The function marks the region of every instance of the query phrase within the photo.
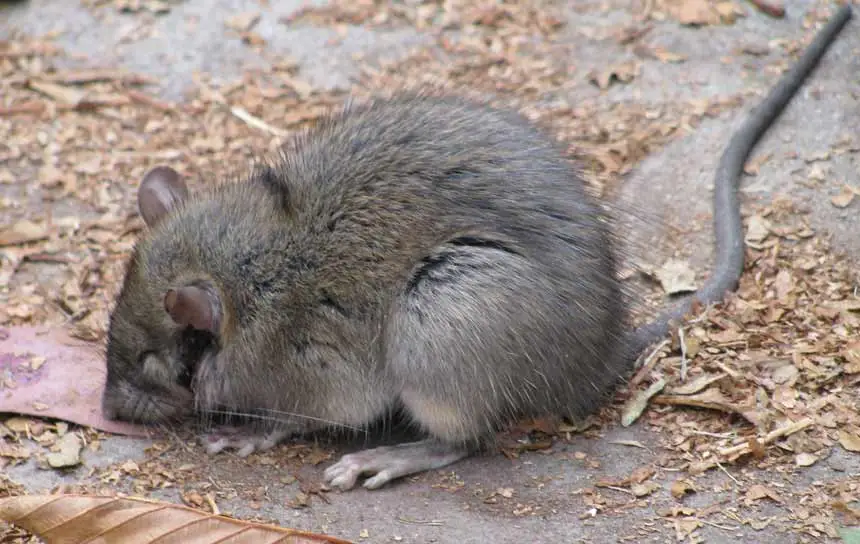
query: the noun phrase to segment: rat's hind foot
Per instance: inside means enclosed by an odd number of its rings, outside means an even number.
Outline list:
[[[466,457],[470,454],[468,450],[442,444],[433,439],[365,450],[355,453],[344,455],[338,462],[326,469],[324,476],[325,481],[332,486],[345,490],[353,488],[359,476],[366,473],[376,474],[364,482],[363,486],[368,489],[376,489],[396,479],[412,474],[443,467]]]
[[[239,457],[246,457],[257,451],[265,451],[270,449],[292,434],[290,431],[282,430],[273,431],[266,434],[259,434],[251,433],[232,427],[224,427],[213,433],[203,435],[202,440],[207,451],[211,456],[228,449],[235,449]]]

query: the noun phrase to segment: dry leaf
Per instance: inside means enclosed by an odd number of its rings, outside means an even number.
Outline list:
[[[651,401],[658,404],[685,406],[707,409],[711,409],[729,413],[735,413],[742,416],[754,425],[758,425],[760,417],[752,407],[744,405],[739,405],[723,395],[718,389],[714,388],[695,395],[683,395],[671,394],[656,396]]]
[[[606,69],[599,71],[595,70],[589,73],[588,77],[590,82],[596,84],[599,88],[604,89],[608,88],[614,80],[623,83],[627,83],[633,80],[635,76],[639,74],[640,65],[636,62],[627,62],[612,66]]]
[[[228,18],[225,22],[225,26],[240,33],[244,33],[250,31],[259,21],[261,16],[259,12],[247,12],[234,15]]]
[[[243,521],[199,511],[183,506],[137,498],[118,498],[71,495],[29,495],[0,499],[0,519],[24,529],[37,536],[45,538],[48,544],[77,544],[97,538],[102,542],[121,542],[125,544],[143,544],[156,541],[160,544],[177,543],[218,543],[232,544],[261,542],[349,544],[348,541],[312,533]]]
[[[48,237],[49,230],[44,223],[36,223],[26,219],[17,222],[5,229],[0,231],[0,247],[16,245],[44,240]]]
[[[748,489],[744,499],[747,504],[751,504],[755,501],[768,498],[778,503],[783,503],[782,499],[772,489],[760,484],[755,484]]]
[[[659,484],[653,481],[649,481],[642,484],[635,484],[631,485],[630,490],[633,495],[640,498],[651,494],[662,487]]]
[[[831,201],[833,205],[839,208],[845,208],[850,205],[854,198],[856,194],[854,189],[847,185],[843,185],[841,189],[839,194],[831,198]]]
[[[668,7],[676,19],[683,25],[709,25],[718,24],[720,21],[719,15],[711,4],[706,0],[677,0]]]
[[[675,499],[680,500],[687,494],[695,492],[696,490],[692,483],[686,480],[675,480],[670,487],[670,492]]]
[[[716,375],[703,375],[688,383],[680,386],[671,388],[669,391],[670,394],[681,395],[691,395],[699,392],[706,388],[710,385],[721,380],[727,376],[724,372]]]
[[[76,433],[69,433],[64,435],[56,445],[57,450],[47,454],[46,459],[50,467],[55,468],[63,468],[75,466],[81,463],[80,454],[83,447],[83,443]]]
[[[662,62],[667,63],[678,63],[683,62],[688,58],[684,55],[672,52],[660,47],[654,47],[652,51],[654,57]]]
[[[670,259],[664,263],[662,267],[656,270],[654,274],[660,283],[665,293],[671,295],[696,291],[695,274],[687,261],[676,259]]]
[[[797,466],[803,467],[807,467],[811,466],[816,463],[819,459],[816,455],[809,453],[804,453],[799,454],[795,456],[795,462]]]
[[[52,99],[64,104],[76,107],[86,98],[87,92],[79,89],[48,82],[34,81],[30,81],[29,86],[33,89],[47,96]]]
[[[850,432],[843,430],[839,430],[838,435],[839,441],[843,448],[850,452],[860,453],[860,434]]]
[[[754,215],[749,218],[745,240],[749,244],[759,243],[765,240],[770,233],[771,223],[766,219],[759,215]]]
[[[666,382],[663,378],[652,384],[647,390],[639,392],[631,399],[625,405],[622,417],[622,425],[626,427],[635,422],[641,415],[648,404],[649,400],[662,390],[666,386]]]
[[[782,18],[785,14],[785,9],[782,0],[751,0],[749,1],[762,12],[773,17]]]

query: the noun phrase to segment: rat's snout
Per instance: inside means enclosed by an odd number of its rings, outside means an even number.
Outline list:
[[[116,384],[109,384],[105,389],[102,399],[102,412],[107,419],[146,424],[153,423],[162,423],[180,420],[190,415],[192,411],[193,397],[189,390],[176,386],[166,390],[147,391],[136,387],[126,381]]]

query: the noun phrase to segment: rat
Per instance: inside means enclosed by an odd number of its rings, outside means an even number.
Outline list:
[[[743,266],[743,241],[736,181],[750,150],[787,103],[848,17],[843,8],[748,120],[722,157],[715,188],[716,272],[690,300],[678,304],[637,330],[627,328],[629,313],[618,274],[619,258],[611,222],[558,142],[517,113],[457,97],[407,93],[348,105],[287,142],[277,157],[260,162],[243,180],[220,183],[192,193],[175,169],[158,165],[143,176],[138,189],[138,210],[147,227],[133,249],[110,319],[106,351],[107,374],[102,406],[107,418],[146,423],[178,421],[195,414],[243,414],[265,423],[266,432],[236,439],[225,434],[208,443],[210,454],[234,447],[242,455],[270,448],[287,437],[324,429],[361,429],[398,409],[426,436],[420,440],[348,453],[323,472],[327,484],[349,490],[365,475],[364,488],[375,489],[405,476],[449,465],[491,445],[498,430],[519,418],[552,415],[577,419],[599,408],[632,367],[639,352],[662,337],[693,304],[717,301],[737,285]]]

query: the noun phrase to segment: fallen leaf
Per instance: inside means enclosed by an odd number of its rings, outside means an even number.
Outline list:
[[[856,195],[855,190],[851,187],[847,185],[843,185],[841,189],[839,194],[831,198],[831,203],[838,208],[845,208],[850,205]]]
[[[778,272],[774,282],[774,287],[778,298],[781,302],[785,303],[789,294],[794,290],[794,280],[790,271],[783,269]]]
[[[225,22],[225,26],[240,33],[249,32],[259,21],[261,16],[259,12],[246,12],[234,15],[228,18]]]
[[[703,375],[688,383],[680,386],[674,387],[669,390],[669,394],[684,395],[691,395],[699,392],[708,387],[708,386],[721,380],[728,376],[724,372],[716,375],[711,375],[709,374]]]
[[[61,85],[53,83],[34,80],[29,82],[29,86],[33,89],[41,93],[58,102],[74,107],[78,106],[86,97],[87,93],[80,89]]]
[[[13,459],[28,459],[32,453],[24,446],[8,444],[4,442],[0,444],[0,457],[3,457]]]
[[[622,417],[622,425],[626,427],[629,426],[637,420],[647,406],[650,399],[662,390],[666,385],[666,381],[662,378],[647,388],[647,390],[639,392],[625,405]]]
[[[671,3],[669,9],[681,24],[698,26],[718,24],[720,21],[719,15],[711,4],[706,0],[682,0]]]
[[[771,223],[766,219],[759,215],[754,215],[749,218],[745,240],[748,243],[759,243],[765,240],[770,233]]]
[[[696,491],[695,487],[687,480],[675,480],[670,487],[670,492],[675,499],[680,500],[688,493],[692,493]]]
[[[229,541],[231,536],[241,532],[243,542],[281,541],[299,544],[325,543],[334,544],[350,544],[344,540],[319,534],[244,521],[211,514],[179,505],[138,498],[113,498],[69,494],[65,495],[26,495],[0,499],[0,519],[20,527],[37,536],[49,533],[64,538],[50,541],[71,544],[97,539],[103,542],[145,543],[159,541],[211,543]]]
[[[755,484],[747,490],[744,500],[749,505],[758,500],[769,498],[778,503],[783,503],[782,499],[772,489],[760,484]]]
[[[606,89],[615,81],[622,83],[627,83],[631,81],[638,75],[640,67],[639,63],[635,62],[627,62],[615,65],[602,70],[594,70],[589,73],[588,77],[589,81],[595,84],[601,89]]]
[[[860,434],[854,433],[850,433],[844,430],[838,430],[838,439],[843,448],[850,452],[860,453]]]
[[[799,454],[795,456],[795,465],[802,467],[807,467],[811,466],[816,463],[819,459],[816,455],[804,452]]]
[[[754,158],[746,163],[743,170],[745,174],[750,175],[756,175],[759,173],[761,166],[771,158],[772,154],[770,153],[765,153]]]
[[[25,219],[15,223],[10,227],[0,230],[0,247],[16,245],[44,240],[48,237],[49,230],[44,223],[37,223]]]
[[[76,433],[69,433],[64,435],[56,445],[57,451],[46,454],[46,459],[50,467],[55,468],[62,468],[75,466],[81,463],[80,454],[83,447],[83,443]]]
[[[653,403],[667,405],[686,406],[705,409],[709,409],[721,411],[727,413],[734,413],[742,416],[754,425],[758,425],[760,417],[753,407],[744,405],[739,405],[730,399],[726,397],[716,387],[695,395],[684,395],[670,394],[655,396],[652,400]]]
[[[660,47],[654,47],[652,52],[655,57],[662,62],[667,63],[679,63],[684,61],[688,58],[684,55],[680,54],[669,51]]]
[[[659,484],[653,481],[649,481],[642,484],[635,484],[631,485],[630,490],[633,495],[637,497],[643,497],[651,494],[662,487]]]
[[[829,150],[824,150],[822,151],[815,152],[809,155],[805,160],[807,163],[811,163],[819,161],[825,161],[830,159],[831,154]]]
[[[695,274],[687,261],[676,259],[670,259],[664,263],[662,267],[656,270],[654,274],[660,283],[665,293],[670,295],[695,291],[697,287],[695,281]]]
[[[781,18],[785,16],[785,8],[782,0],[751,0],[749,1],[762,12],[772,17]]]

